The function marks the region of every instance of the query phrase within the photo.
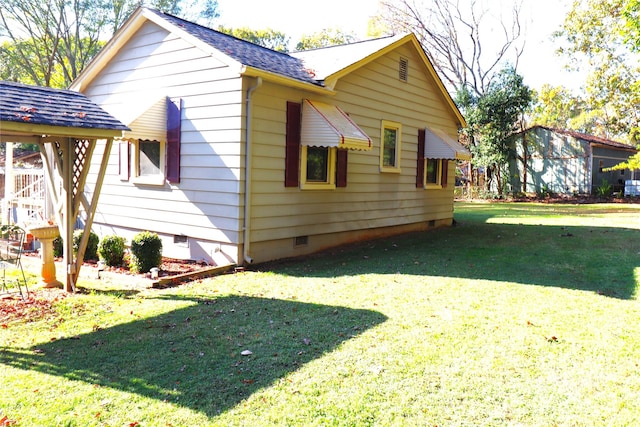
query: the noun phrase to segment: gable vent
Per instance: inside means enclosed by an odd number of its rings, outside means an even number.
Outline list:
[[[405,58],[400,58],[399,63],[399,79],[406,82],[408,79],[408,60]]]

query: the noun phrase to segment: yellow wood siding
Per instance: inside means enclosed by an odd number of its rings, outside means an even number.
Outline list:
[[[371,235],[374,229],[402,230],[423,229],[431,222],[436,221],[438,225],[450,224],[453,214],[453,195],[455,163],[449,162],[449,186],[441,190],[428,190],[416,188],[417,130],[428,126],[441,128],[454,137],[458,136],[456,118],[430,78],[417,53],[412,48],[405,45],[341,79],[335,87],[336,97],[324,97],[284,88],[267,82],[254,94],[253,139],[253,168],[251,236],[251,256],[258,261],[270,259],[274,256],[292,256],[321,247],[327,240],[320,235],[331,236],[335,244]],[[300,102],[305,98],[338,105],[374,140],[371,152],[350,151],[348,155],[348,187],[317,191],[284,187],[284,166],[286,101]],[[382,119],[402,123],[402,151],[400,157],[401,173],[381,173],[379,165],[380,145],[380,127]],[[409,82],[403,82],[398,79],[398,63],[400,56],[409,59]],[[299,248],[294,248],[293,239],[297,236],[309,236],[309,244]]]

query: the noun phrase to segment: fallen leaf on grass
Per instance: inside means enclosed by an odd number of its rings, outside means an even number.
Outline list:
[[[17,424],[17,421],[15,420],[10,420],[8,417],[4,416],[0,419],[0,426],[3,427],[12,426]]]

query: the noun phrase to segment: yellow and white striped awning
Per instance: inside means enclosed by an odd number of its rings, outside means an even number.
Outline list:
[[[301,136],[301,144],[306,146],[325,147],[336,147],[341,149],[358,150],[371,150],[372,146],[371,139],[368,135],[353,122],[349,116],[336,106],[316,101],[305,100],[303,104],[302,113]]]
[[[424,157],[432,159],[469,160],[471,159],[471,153],[463,145],[440,129],[432,128],[425,128],[425,150]]]

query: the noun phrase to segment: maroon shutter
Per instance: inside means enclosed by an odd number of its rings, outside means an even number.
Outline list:
[[[129,141],[122,141],[118,143],[119,151],[119,178],[124,181],[129,180],[130,176],[130,145]]]
[[[441,162],[441,185],[443,188],[447,187],[448,181],[448,160],[446,159],[442,159]]]
[[[336,187],[347,187],[347,172],[348,154],[348,150],[340,149],[337,150],[336,173]]]
[[[416,188],[424,188],[425,159],[424,155],[425,151],[425,144],[426,134],[424,129],[418,129],[418,144],[417,161],[416,184]]]
[[[299,183],[300,145],[301,125],[301,104],[294,102],[287,102],[286,140],[285,155],[285,187],[297,187]]]
[[[180,182],[180,147],[181,143],[180,139],[181,135],[181,115],[182,103],[181,99],[173,100],[167,98],[167,147],[166,170],[166,177],[168,182],[172,183],[176,183]]]

